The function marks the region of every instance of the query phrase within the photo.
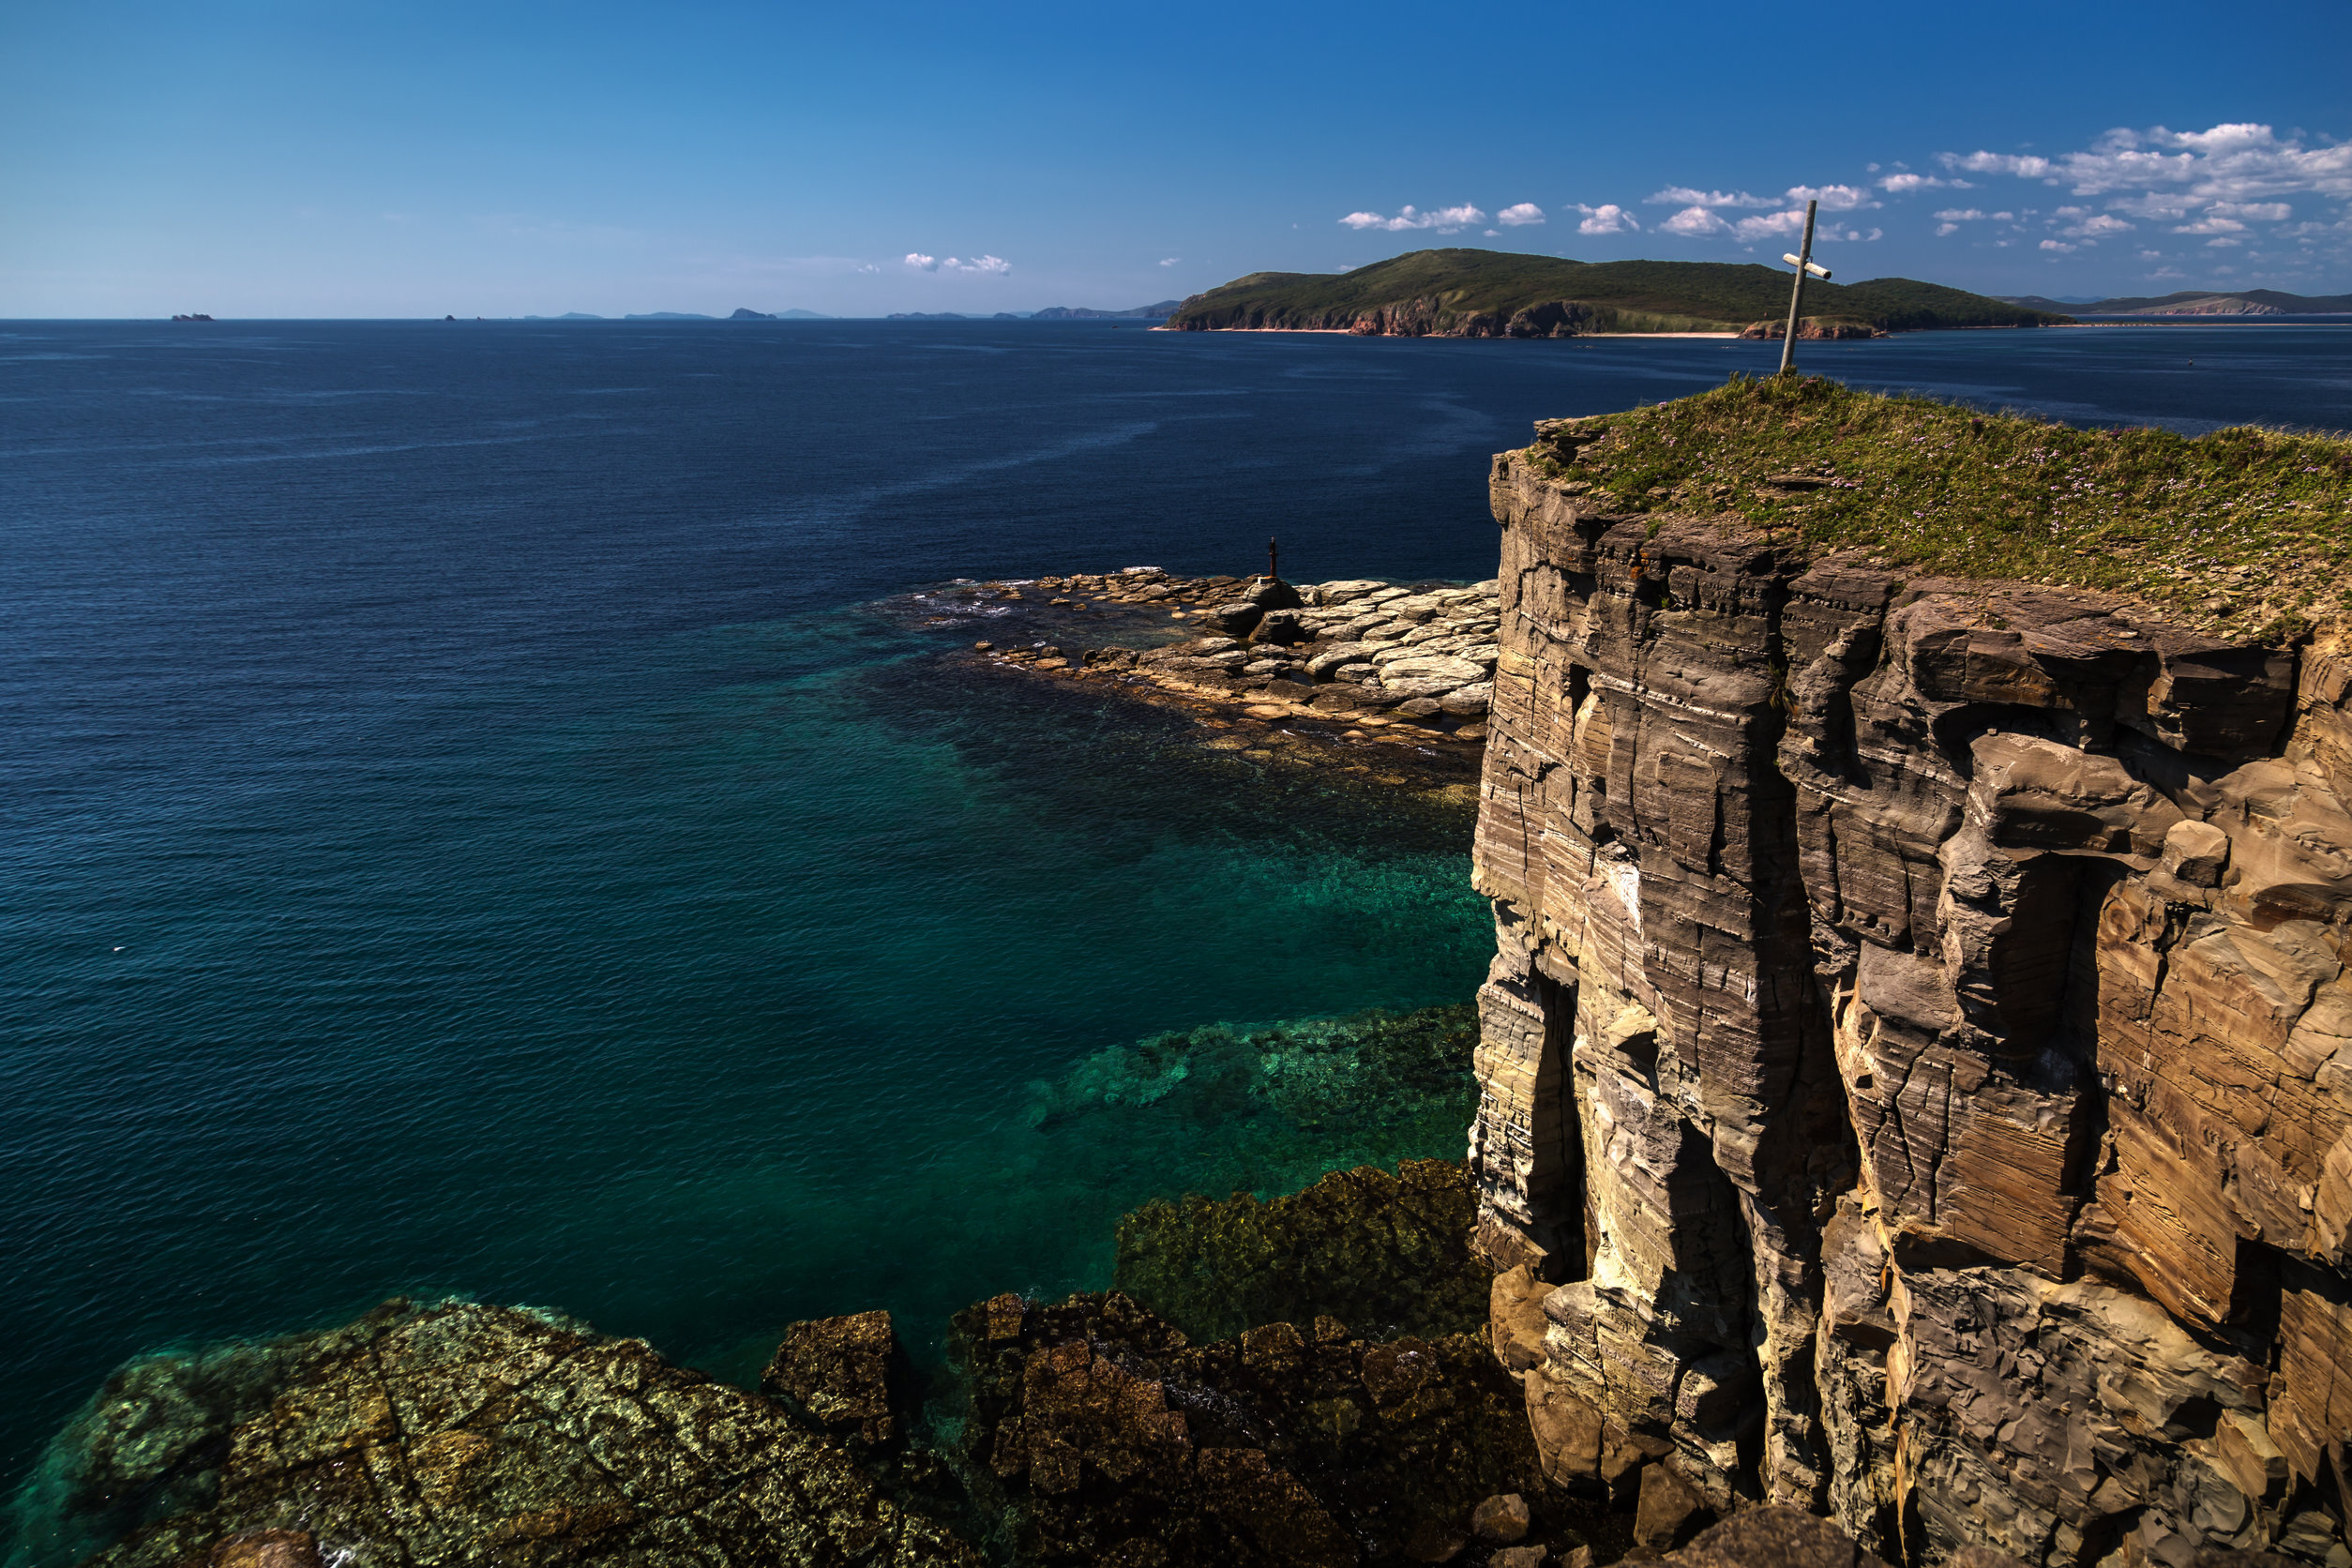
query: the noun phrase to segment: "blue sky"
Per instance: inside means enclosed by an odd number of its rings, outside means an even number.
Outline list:
[[[2211,285],[2352,292],[2352,5],[2296,3],[2235,13],[2169,3],[1847,8],[1713,4],[1078,6],[318,3],[14,4],[0,11],[0,316],[389,316],[808,309],[836,314],[1141,305],[1259,269],[1332,271],[1439,243],[1591,258],[1775,259],[1797,189],[1826,193],[1824,257],[1843,279],[1903,274],[1995,293],[2153,293]]]

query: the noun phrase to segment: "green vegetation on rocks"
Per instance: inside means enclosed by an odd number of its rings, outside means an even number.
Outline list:
[[[2026,580],[2134,596],[2185,626],[2277,641],[2352,612],[2352,439],[2240,426],[2193,438],[2156,429],[2081,430],[2018,415],[1987,415],[1932,400],[1859,392],[1822,378],[1737,379],[1707,393],[1619,414],[1543,423],[1525,456],[1536,472],[1606,510],[1737,514],[1812,552],[1854,549],[1922,572]]]
[[[1413,252],[1341,274],[1257,273],[1186,299],[1167,324],[1178,329],[1282,328],[1466,336],[1547,336],[1617,332],[1738,330],[1786,316],[1791,282],[1787,270],[1761,264],[1640,261],[1596,263],[1473,249],[1442,249]],[[1889,278],[1852,284],[1814,283],[1805,290],[1806,315],[1819,321],[1851,321],[1889,331],[1946,327],[2029,326],[2065,323],[2068,317],[1929,283]]]

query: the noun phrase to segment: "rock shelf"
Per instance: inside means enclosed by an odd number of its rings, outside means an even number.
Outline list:
[[[973,651],[993,662],[1043,674],[1138,686],[1213,707],[1238,708],[1259,719],[1311,718],[1340,723],[1347,739],[1482,744],[1498,648],[1500,582],[1492,580],[1467,586],[1410,585],[1366,578],[1298,585],[1272,578],[1181,578],[1151,566],[1116,572],[958,585],[941,596],[974,603],[1035,605],[1033,596],[1044,595],[1047,614],[1119,608],[1158,613],[1182,640],[1155,646],[1078,645],[1082,628],[1073,622],[1067,634],[1032,638],[1027,645],[980,639]]]

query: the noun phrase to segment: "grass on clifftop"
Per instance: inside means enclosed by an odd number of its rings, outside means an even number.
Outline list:
[[[1538,471],[1612,509],[1740,514],[1816,553],[1853,548],[1923,572],[2021,580],[2127,594],[2148,601],[2173,621],[2234,638],[2290,639],[2314,623],[2352,618],[2352,438],[2237,427],[2193,439],[2157,429],[2080,430],[2032,417],[1984,415],[1926,399],[1862,393],[1823,378],[1735,379],[1708,393],[1619,414],[1545,424],[1527,454]],[[1816,489],[1771,481],[1810,478]]]

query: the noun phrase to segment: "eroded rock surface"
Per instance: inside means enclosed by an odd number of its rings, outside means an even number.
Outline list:
[[[381,1564],[767,1563],[978,1568],[984,1559],[935,1522],[886,1498],[842,1448],[771,1402],[665,1363],[641,1342],[606,1337],[535,1313],[463,1303],[427,1307],[395,1302],[346,1329],[274,1349],[254,1408],[225,1428],[192,1418],[166,1394],[133,1381],[108,1388],[91,1415],[123,1440],[95,1445],[81,1482],[98,1506],[112,1494],[176,1484],[171,1501],[196,1505],[149,1523],[92,1560],[108,1568],[307,1568],[324,1561],[359,1568]]]
[[[1612,1485],[1649,1449],[1715,1510],[1765,1501],[1829,1513],[1868,1551],[1927,1564],[1986,1546],[2033,1564],[2192,1563],[2199,1550],[2258,1549],[2340,1567],[2352,1406],[2352,983],[2342,963],[2352,902],[2352,646],[2329,632],[2298,650],[2223,643],[2144,616],[2128,601],[2026,584],[1903,579],[1858,555],[1802,561],[1731,519],[1600,516],[1518,454],[1501,456],[1491,487],[1502,535],[1501,614],[1474,875],[1496,905],[1499,952],[1481,997],[1483,1105],[1470,1139],[1483,1250],[1499,1275],[1492,1341],[1523,1378],[1547,1470]],[[1543,427],[1551,474],[1576,453],[1574,422]]]

